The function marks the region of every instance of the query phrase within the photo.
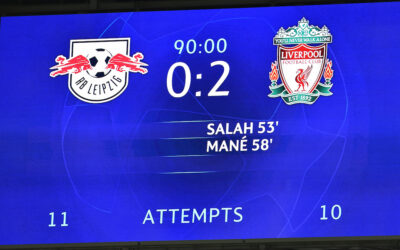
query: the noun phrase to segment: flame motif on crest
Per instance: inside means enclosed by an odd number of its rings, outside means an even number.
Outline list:
[[[279,77],[277,67],[277,63],[276,61],[272,63],[271,64],[271,72],[269,72],[269,77],[271,81],[271,82],[275,82],[277,81]]]
[[[328,81],[333,77],[332,62],[331,60],[328,60],[326,66],[324,74],[324,78]]]

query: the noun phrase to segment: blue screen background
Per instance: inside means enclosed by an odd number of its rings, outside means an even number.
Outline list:
[[[400,3],[354,4],[261,8],[67,15],[1,18],[0,39],[0,115],[0,245],[23,244],[232,239],[400,235],[400,173],[399,100],[400,16]],[[319,98],[313,105],[287,105],[279,98],[268,98],[270,63],[276,60],[276,48],[272,40],[279,28],[295,26],[303,16],[313,25],[329,27],[334,42],[328,46],[328,57],[333,63],[332,96]],[[131,53],[142,52],[150,73],[144,75],[130,73],[128,86],[124,93],[113,101],[102,104],[91,104],[80,101],[69,92],[67,75],[52,78],[48,75],[57,55],[69,55],[70,39],[131,37]],[[206,123],[169,123],[189,120],[212,120],[216,122],[279,121],[272,146],[267,152],[246,152],[187,157],[165,157],[176,155],[198,155],[204,153],[204,141],[200,139],[186,140],[167,140],[162,138],[193,137],[206,137]],[[142,224],[146,211],[162,208],[215,208],[243,206],[243,221],[224,223],[221,217],[211,223],[179,224]],[[193,75],[203,73],[202,80],[193,80],[188,94],[182,98],[174,98],[167,92],[166,79],[168,70],[172,64],[181,61],[187,63]],[[179,54],[174,48],[174,41],[194,39],[201,44],[208,38],[228,40],[226,53]],[[221,89],[231,91],[228,97],[195,97],[195,91],[208,92],[221,75],[222,69],[209,64],[218,60],[228,61],[231,71]],[[330,207],[336,204],[342,206],[342,217],[338,220],[321,221],[321,205]],[[68,212],[68,227],[48,227],[51,211],[56,213],[56,224],[61,224],[60,212]],[[183,85],[183,72],[178,71],[175,86]]]

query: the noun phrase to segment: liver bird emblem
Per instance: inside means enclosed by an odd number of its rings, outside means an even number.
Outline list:
[[[302,90],[305,91],[305,85],[307,85],[308,87],[309,83],[308,84],[307,80],[310,74],[313,67],[313,65],[309,66],[304,70],[302,69],[298,69],[296,73],[297,74],[295,78],[295,80],[299,85],[298,89],[295,91],[299,91],[299,90],[302,86]]]

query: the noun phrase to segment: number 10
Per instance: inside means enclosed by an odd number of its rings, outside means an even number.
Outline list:
[[[337,205],[332,206],[331,211],[331,219],[332,217],[335,221],[336,220],[340,219],[342,212],[341,206],[336,204]],[[322,211],[322,218],[321,216],[320,220],[328,220],[328,217],[326,215],[326,205],[322,205],[321,207]]]

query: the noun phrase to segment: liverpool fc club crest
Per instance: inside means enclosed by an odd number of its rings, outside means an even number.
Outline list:
[[[294,26],[287,29],[281,28],[273,40],[274,45],[277,45],[277,60],[271,64],[271,70],[269,77],[271,81],[270,88],[271,92],[268,96],[273,98],[280,97],[289,105],[301,103],[308,104],[312,104],[317,100],[319,96],[331,96],[330,88],[332,87],[331,78],[333,77],[332,62],[327,59],[327,54],[328,44],[332,42],[332,36],[326,26],[320,28],[316,26],[309,25],[309,21],[304,18],[298,22],[298,26]],[[320,83],[322,75],[326,82]],[[279,77],[281,78],[281,83],[277,84]]]

